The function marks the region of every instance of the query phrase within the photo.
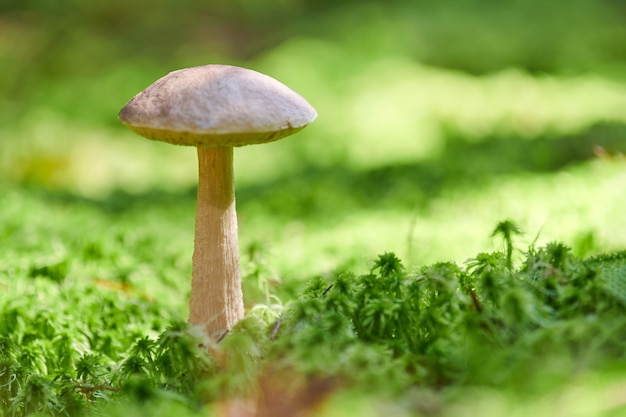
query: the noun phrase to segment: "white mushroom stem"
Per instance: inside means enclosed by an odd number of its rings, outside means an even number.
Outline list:
[[[219,340],[228,331],[244,316],[244,311],[239,264],[239,255],[234,188],[233,161],[233,147],[198,147],[199,175],[192,276],[189,324],[204,326],[206,334],[215,340]]]

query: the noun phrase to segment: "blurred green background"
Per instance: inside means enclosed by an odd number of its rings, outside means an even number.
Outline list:
[[[501,248],[488,234],[499,219],[512,218],[526,231],[522,242],[564,240],[582,255],[626,246],[626,163],[622,155],[626,146],[626,3],[621,0],[457,0],[442,2],[423,0],[360,1],[300,0],[106,0],[3,0],[0,6],[0,185],[15,196],[33,195],[44,207],[87,207],[114,225],[126,216],[132,224],[151,217],[167,243],[181,241],[185,252],[191,248],[196,176],[195,150],[143,140],[118,123],[117,112],[132,96],[171,70],[210,63],[236,64],[267,73],[302,94],[320,113],[317,121],[295,137],[274,143],[235,150],[241,249],[260,243],[265,247],[279,276],[301,277],[340,267],[366,268],[370,259],[384,251],[394,251],[411,265],[442,260],[462,261],[480,251]],[[40,221],[56,221],[50,209],[41,209]]]

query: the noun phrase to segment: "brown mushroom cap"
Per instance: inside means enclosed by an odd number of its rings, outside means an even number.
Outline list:
[[[145,137],[180,145],[199,146],[240,146],[273,141],[293,134],[312,122],[317,116],[315,109],[302,97],[278,81],[268,76],[252,70],[224,65],[207,65],[174,71],[153,83],[129,101],[119,113],[119,119],[132,130]]]

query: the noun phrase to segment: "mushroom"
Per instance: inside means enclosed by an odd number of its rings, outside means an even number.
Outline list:
[[[226,65],[206,65],[174,71],[155,82],[130,100],[120,111],[119,118],[123,124],[144,137],[179,145],[197,146],[199,177],[197,200],[189,323],[196,326],[202,326],[206,335],[218,341],[245,315],[241,285],[233,168],[233,147],[274,141],[296,133],[314,120],[318,113],[304,98],[273,78],[252,70]]]

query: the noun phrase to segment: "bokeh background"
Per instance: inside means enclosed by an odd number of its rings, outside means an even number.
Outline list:
[[[497,221],[511,217],[524,231],[519,247],[535,242],[563,240],[581,255],[626,247],[626,43],[626,3],[620,0],[457,0],[442,2],[423,0],[358,1],[302,0],[3,0],[0,6],[0,183],[13,194],[64,207],[89,206],[111,224],[128,215],[137,223],[151,212],[170,242],[181,241],[188,251],[192,241],[196,175],[195,150],[143,140],[118,123],[117,112],[132,96],[171,70],[216,62],[239,65],[267,73],[304,95],[320,113],[317,121],[296,136],[274,143],[237,149],[235,155],[241,249],[263,247],[280,275],[302,277],[341,267],[365,268],[378,253],[394,251],[409,264],[464,260],[478,252],[502,247],[489,236]]]

